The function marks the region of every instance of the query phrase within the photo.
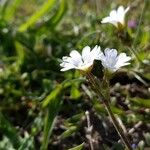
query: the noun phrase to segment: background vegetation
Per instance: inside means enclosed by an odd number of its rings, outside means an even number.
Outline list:
[[[108,0],[34,0],[12,0],[1,0],[0,3],[0,149],[5,150],[47,150],[58,150],[69,149],[75,147],[74,150],[89,149],[89,145],[87,128],[87,121],[85,112],[89,111],[90,122],[93,127],[92,136],[95,149],[123,149],[118,142],[119,137],[109,119],[103,105],[99,103],[95,95],[79,72],[74,70],[66,72],[60,72],[60,64],[62,56],[68,55],[72,49],[81,50],[84,46],[88,45],[92,47],[97,44],[101,46],[102,50],[106,47],[115,48],[132,56],[132,63],[127,68],[117,72],[111,81],[111,106],[114,113],[121,119],[130,135],[131,142],[133,148],[146,149],[150,149],[150,90],[149,86],[150,80],[150,33],[150,0],[116,0],[112,1]],[[121,37],[117,35],[116,28],[108,24],[105,25],[100,23],[102,18],[108,15],[111,9],[117,8],[118,5],[130,6],[130,10],[127,15],[127,29],[130,34],[131,38],[126,41],[122,42]],[[132,27],[131,22],[135,24]]]

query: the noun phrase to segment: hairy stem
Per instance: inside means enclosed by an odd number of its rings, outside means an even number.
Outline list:
[[[108,93],[107,97],[103,96],[103,93],[101,93],[101,89],[100,84],[99,86],[95,80],[94,76],[90,73],[88,73],[87,76],[88,79],[95,91],[99,96],[103,103],[108,114],[109,114],[109,118],[110,117],[113,124],[121,139],[127,149],[128,150],[132,150],[132,148],[130,144],[126,134],[124,132],[122,128],[114,115],[110,107],[109,102],[109,95]],[[105,75],[104,78],[105,77],[104,79],[107,83],[107,79]],[[105,89],[108,90],[110,89]]]
[[[111,109],[109,104],[107,100],[104,100],[103,102],[108,113],[114,126],[118,133],[122,141],[128,150],[132,150],[132,148],[127,137],[127,134],[126,136],[123,130],[119,124]]]

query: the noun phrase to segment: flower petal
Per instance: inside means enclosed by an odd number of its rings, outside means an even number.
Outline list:
[[[70,67],[66,67],[64,68],[63,68],[59,71],[66,71],[74,68]]]
[[[112,10],[110,13],[110,17],[112,18],[116,18],[117,14],[116,10]]]
[[[96,60],[100,60],[102,55],[102,54],[100,46],[96,45],[92,50],[90,54],[91,58],[92,56],[94,61],[94,58]]]
[[[62,59],[62,63],[59,65],[64,68],[61,69],[61,71],[65,71],[71,69],[77,69],[82,70],[86,72],[91,70],[93,63],[95,59],[100,60],[101,55],[103,54],[100,49],[100,48],[101,47],[96,45],[91,51],[91,48],[88,46],[84,47],[82,51],[82,55],[81,57],[80,53],[75,50],[74,50],[70,52],[70,56],[68,57],[69,56],[64,56]]]
[[[92,49],[88,46],[87,46],[83,48],[82,53],[82,58],[84,63],[87,63],[91,61],[90,50]]]
[[[106,48],[104,51],[106,57],[109,58],[115,58],[117,55],[117,50],[116,49],[112,49]]]
[[[64,67],[59,71],[65,71],[76,68],[73,64],[68,63],[64,62],[63,62],[59,65],[62,67]]]
[[[65,62],[72,63],[72,58],[70,57],[65,56],[61,58],[63,59],[62,60]]]
[[[124,7],[123,6],[119,6],[117,10],[117,14],[123,15],[124,13]]]
[[[74,50],[70,52],[70,56],[74,59],[81,59],[81,56],[79,52],[75,50]]]
[[[117,10],[112,10],[109,15],[109,16],[102,19],[101,23],[111,23],[112,24],[118,28],[119,28],[123,27],[125,23],[124,24],[125,20],[125,14],[128,12],[129,8],[128,6],[125,10],[123,6],[119,6]],[[120,23],[121,25],[121,26],[117,24]]]
[[[104,53],[101,57],[102,65],[109,70],[113,72],[117,71],[120,67],[127,65],[131,64],[128,62],[128,61],[132,58],[128,56],[127,57],[125,53],[122,53],[117,56],[117,51],[116,49],[112,49],[106,48],[104,51]]]
[[[101,23],[107,23],[111,21],[111,18],[110,17],[106,17],[102,19]]]
[[[123,53],[120,53],[122,54],[119,54],[117,58],[118,60],[117,59],[116,67],[120,67],[125,66],[131,64],[127,61],[131,60],[131,57],[125,55],[127,54]]]
[[[127,7],[125,10],[125,15],[130,9],[130,7]]]
[[[71,51],[70,55],[72,59],[71,60],[74,65],[77,66],[82,63],[82,58],[79,52],[75,50],[74,50],[72,51]]]

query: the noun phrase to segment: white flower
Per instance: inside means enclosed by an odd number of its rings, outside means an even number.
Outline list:
[[[125,53],[120,53],[117,57],[117,50],[115,49],[111,49],[107,48],[104,50],[104,54],[102,54],[101,58],[102,64],[104,67],[113,72],[117,71],[120,67],[125,66],[130,64],[128,61],[132,58],[128,56],[127,57]]]
[[[62,59],[63,62],[59,65],[62,67],[64,67],[60,70],[62,71],[66,71],[72,69],[76,69],[80,70],[85,71],[85,72],[90,70],[94,62],[94,60],[100,60],[100,58],[102,54],[101,49],[100,51],[100,46],[97,46],[97,45],[91,50],[92,49],[88,46],[84,47],[82,51],[82,53],[81,55],[78,51],[74,50],[70,52],[70,57],[64,56]]]
[[[119,6],[117,10],[112,10],[109,15],[109,16],[102,19],[101,23],[110,23],[117,27],[118,28],[123,28],[125,25],[125,14],[128,12],[129,8],[128,6],[125,10],[123,6]]]

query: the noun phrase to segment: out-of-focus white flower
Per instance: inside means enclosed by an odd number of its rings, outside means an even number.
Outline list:
[[[82,51],[82,53],[81,55],[78,51],[74,50],[70,52],[70,56],[68,57],[69,56],[64,56],[62,59],[63,62],[59,65],[64,68],[61,69],[61,71],[66,71],[72,69],[77,69],[85,72],[90,71],[93,65],[95,59],[96,60],[100,60],[100,58],[102,54],[101,49],[100,51],[100,46],[97,46],[97,45],[91,50],[92,49],[88,46],[84,47]]]
[[[123,6],[119,6],[117,10],[112,10],[109,15],[109,16],[102,19],[101,23],[111,23],[112,24],[118,28],[119,28],[119,29],[124,27],[125,25],[125,14],[128,12],[129,8],[128,6],[125,10]]]
[[[117,71],[117,70],[121,68],[119,67],[125,66],[130,64],[128,61],[132,58],[128,56],[124,53],[119,53],[121,54],[117,55],[117,50],[115,49],[111,49],[107,48],[104,50],[104,54],[102,54],[101,58],[102,64],[104,67],[113,72]]]

